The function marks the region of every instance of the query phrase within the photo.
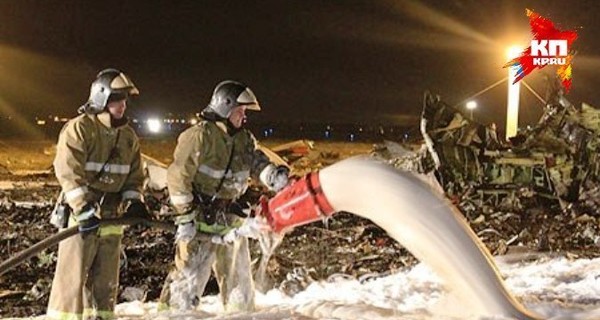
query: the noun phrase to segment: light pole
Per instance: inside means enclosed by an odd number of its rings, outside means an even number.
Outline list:
[[[470,120],[474,120],[473,115],[473,110],[477,108],[477,102],[473,101],[468,101],[466,104],[466,109],[469,110]]]
[[[518,128],[519,101],[520,83],[513,83],[517,75],[518,67],[512,66],[508,68],[508,85],[507,108],[506,127],[506,131],[505,135],[507,140],[511,137],[516,136]],[[509,59],[517,58],[521,52],[520,48],[515,46],[511,46],[507,51],[507,55]]]

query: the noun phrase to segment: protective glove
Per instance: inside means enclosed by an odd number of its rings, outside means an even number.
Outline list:
[[[145,204],[137,199],[132,199],[126,201],[124,208],[125,211],[123,216],[129,218],[142,218],[147,220],[151,220],[153,218],[149,212]]]
[[[99,227],[100,223],[100,219],[98,217],[99,208],[98,204],[94,203],[86,203],[80,211],[76,216],[76,218],[78,225],[79,232],[84,235],[86,235],[96,231]]]
[[[190,222],[179,224],[177,228],[175,239],[176,242],[182,241],[187,242],[191,241],[195,236],[197,232],[196,226],[194,222],[190,220]]]
[[[229,205],[227,209],[227,213],[231,213],[243,218],[247,218],[249,215],[251,211],[250,205],[247,203],[240,203],[236,201],[232,201]]]
[[[274,164],[270,164],[263,169],[259,176],[261,182],[267,186],[271,190],[277,192],[284,188],[288,183],[289,169],[285,166],[281,165],[276,167]]]
[[[282,189],[288,184],[290,171],[288,167],[282,165],[277,167],[273,175],[272,180],[272,189],[276,192],[280,191]]]
[[[194,205],[190,205],[184,212],[175,218],[175,223],[178,227],[177,228],[175,239],[176,242],[181,241],[187,242],[192,240],[195,236],[197,232],[195,221],[196,216],[198,212],[198,208]]]
[[[247,218],[241,226],[230,231],[222,236],[212,236],[212,243],[223,244],[228,244],[232,243],[241,237],[245,237],[249,238],[258,239],[262,233],[266,232],[270,230],[268,223],[262,218]]]

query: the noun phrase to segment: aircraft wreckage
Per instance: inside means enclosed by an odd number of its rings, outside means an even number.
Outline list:
[[[543,114],[538,123],[524,129],[508,141],[498,139],[494,125],[484,125],[475,122],[441,100],[439,96],[425,92],[421,124],[421,133],[425,142],[418,152],[405,154],[390,161],[397,167],[422,173],[433,173],[446,195],[464,211],[479,209],[502,210],[517,210],[533,206],[555,207],[564,211],[573,210],[584,210],[594,213],[600,205],[600,164],[599,160],[600,142],[600,110],[584,103],[579,108],[567,100],[559,86],[554,86],[547,98]]]

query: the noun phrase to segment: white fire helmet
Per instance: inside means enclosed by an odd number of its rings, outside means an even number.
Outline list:
[[[90,95],[87,102],[80,108],[80,112],[84,112],[88,113],[97,114],[102,112],[110,101],[116,101],[126,99],[130,96],[139,94],[139,91],[130,78],[119,70],[110,68],[99,72],[96,78],[93,82],[90,89]]]
[[[231,115],[232,109],[238,106],[243,105],[247,106],[247,110],[261,111],[261,109],[256,97],[250,88],[244,84],[233,80],[227,80],[219,83],[215,88],[210,102],[205,110],[211,111],[215,113],[219,116],[226,119]]]

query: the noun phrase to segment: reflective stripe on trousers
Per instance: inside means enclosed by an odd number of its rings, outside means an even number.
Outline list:
[[[46,319],[65,320],[81,320],[82,318],[82,314],[80,313],[74,313],[64,312],[48,309],[46,317]]]
[[[110,311],[96,311],[93,309],[85,309],[83,314],[55,311],[57,310],[48,310],[46,317],[46,319],[67,320],[79,320],[96,317],[106,320],[113,319],[115,318],[114,312]]]

